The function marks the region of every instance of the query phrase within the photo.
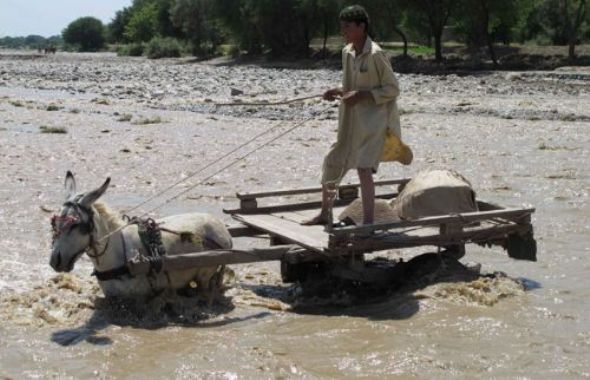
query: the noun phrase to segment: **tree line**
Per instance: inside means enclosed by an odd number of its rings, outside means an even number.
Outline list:
[[[140,54],[146,44],[176,44],[199,56],[217,55],[221,46],[232,46],[233,51],[254,54],[268,53],[277,56],[309,56],[312,40],[319,41],[325,50],[328,46],[328,38],[338,33],[338,13],[343,7],[354,3],[364,5],[371,17],[372,29],[378,41],[402,41],[406,56],[409,42],[432,46],[436,60],[443,60],[443,36],[451,30],[454,39],[465,44],[473,52],[485,51],[496,63],[495,46],[512,42],[568,46],[569,58],[574,59],[576,45],[590,40],[590,14],[586,0],[324,0],[133,0],[132,5],[119,10],[107,26],[92,17],[80,18],[69,25],[62,34],[65,42],[84,50],[101,50],[106,42],[135,48]]]
[[[47,47],[54,46],[59,46],[63,45],[63,40],[61,36],[57,35],[46,38],[46,37],[39,35],[29,35],[27,36],[11,37],[9,36],[0,38],[0,47],[15,49],[43,49]]]

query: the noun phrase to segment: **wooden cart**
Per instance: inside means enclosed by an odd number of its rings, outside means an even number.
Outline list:
[[[270,246],[244,250],[213,250],[165,258],[164,269],[171,270],[185,268],[189,266],[205,266],[281,260],[282,281],[291,282],[304,280],[310,271],[319,269],[331,275],[356,281],[373,282],[387,282],[395,272],[390,267],[385,271],[366,265],[365,256],[378,251],[433,245],[441,253],[459,258],[465,254],[465,244],[474,243],[486,246],[498,245],[504,248],[511,258],[536,261],[536,243],[534,239],[531,218],[534,208],[505,208],[478,200],[479,211],[475,212],[429,217],[408,221],[395,221],[367,226],[349,226],[336,224],[328,226],[303,226],[300,222],[317,214],[321,206],[320,201],[290,203],[284,201],[295,196],[303,196],[321,192],[320,187],[237,194],[240,203],[239,208],[224,211],[240,224],[228,227],[233,238],[266,236],[270,238]],[[358,197],[359,184],[341,185],[334,203],[333,215],[338,215],[340,211]],[[405,183],[410,179],[397,179],[376,182],[377,198],[392,199],[397,196],[396,192],[378,192]],[[141,263],[137,263],[134,272],[141,272]]]

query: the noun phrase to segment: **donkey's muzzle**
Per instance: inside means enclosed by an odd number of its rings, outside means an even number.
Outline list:
[[[53,252],[50,258],[50,266],[57,272],[69,272],[69,270],[63,266],[62,260],[60,252]]]

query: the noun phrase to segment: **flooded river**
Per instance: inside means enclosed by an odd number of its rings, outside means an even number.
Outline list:
[[[318,93],[337,84],[341,73],[331,70],[276,69],[253,66],[219,66],[174,60],[152,61],[101,54],[58,54],[53,57],[30,59],[26,56],[0,54],[0,360],[1,378],[197,378],[201,379],[298,378],[496,378],[573,379],[590,377],[590,122],[590,72],[576,67],[549,73],[480,73],[464,76],[400,75],[403,138],[414,149],[415,162],[409,167],[383,163],[376,178],[408,177],[430,166],[456,169],[471,181],[480,199],[508,206],[534,205],[533,223],[538,246],[538,262],[514,261],[500,248],[468,247],[463,262],[481,263],[483,273],[503,272],[505,276],[433,283],[420,288],[354,303],[342,296],[304,301],[304,307],[294,307],[297,287],[281,283],[278,263],[262,263],[231,267],[235,273],[224,299],[209,309],[185,299],[170,301],[161,297],[139,304],[121,304],[104,299],[93,277],[89,259],[84,256],[70,275],[56,275],[48,265],[51,239],[49,220],[64,200],[63,180],[67,169],[75,172],[80,190],[98,187],[108,175],[113,179],[104,199],[113,209],[126,210],[266,130],[270,132],[258,142],[268,141],[306,117],[312,120],[156,210],[160,216],[189,211],[210,212],[230,223],[221,210],[237,206],[235,192],[312,186],[318,183],[322,158],[335,137],[336,109],[316,99],[297,104],[263,109],[254,107],[215,108],[212,104],[238,98],[243,101],[280,100]],[[249,146],[205,170],[146,207],[156,206],[248,152]],[[382,253],[389,258],[406,257],[431,250],[427,248]],[[268,245],[266,240],[245,239],[234,242],[238,248]],[[61,128],[65,133],[41,133],[49,128]],[[345,182],[357,179],[350,173]]]

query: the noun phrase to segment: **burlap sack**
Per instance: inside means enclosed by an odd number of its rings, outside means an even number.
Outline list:
[[[375,199],[374,223],[382,223],[395,221],[399,219],[396,213],[387,200],[379,199]],[[362,203],[360,199],[356,199],[342,211],[338,217],[339,221],[346,221],[347,219],[351,221],[356,225],[361,225],[363,222],[363,214]]]
[[[429,170],[418,173],[411,181],[409,181],[397,197],[391,201],[391,205],[396,214],[402,219],[408,220],[417,219],[423,217],[478,211],[475,193],[470,183],[461,175],[455,171],[451,170]]]

